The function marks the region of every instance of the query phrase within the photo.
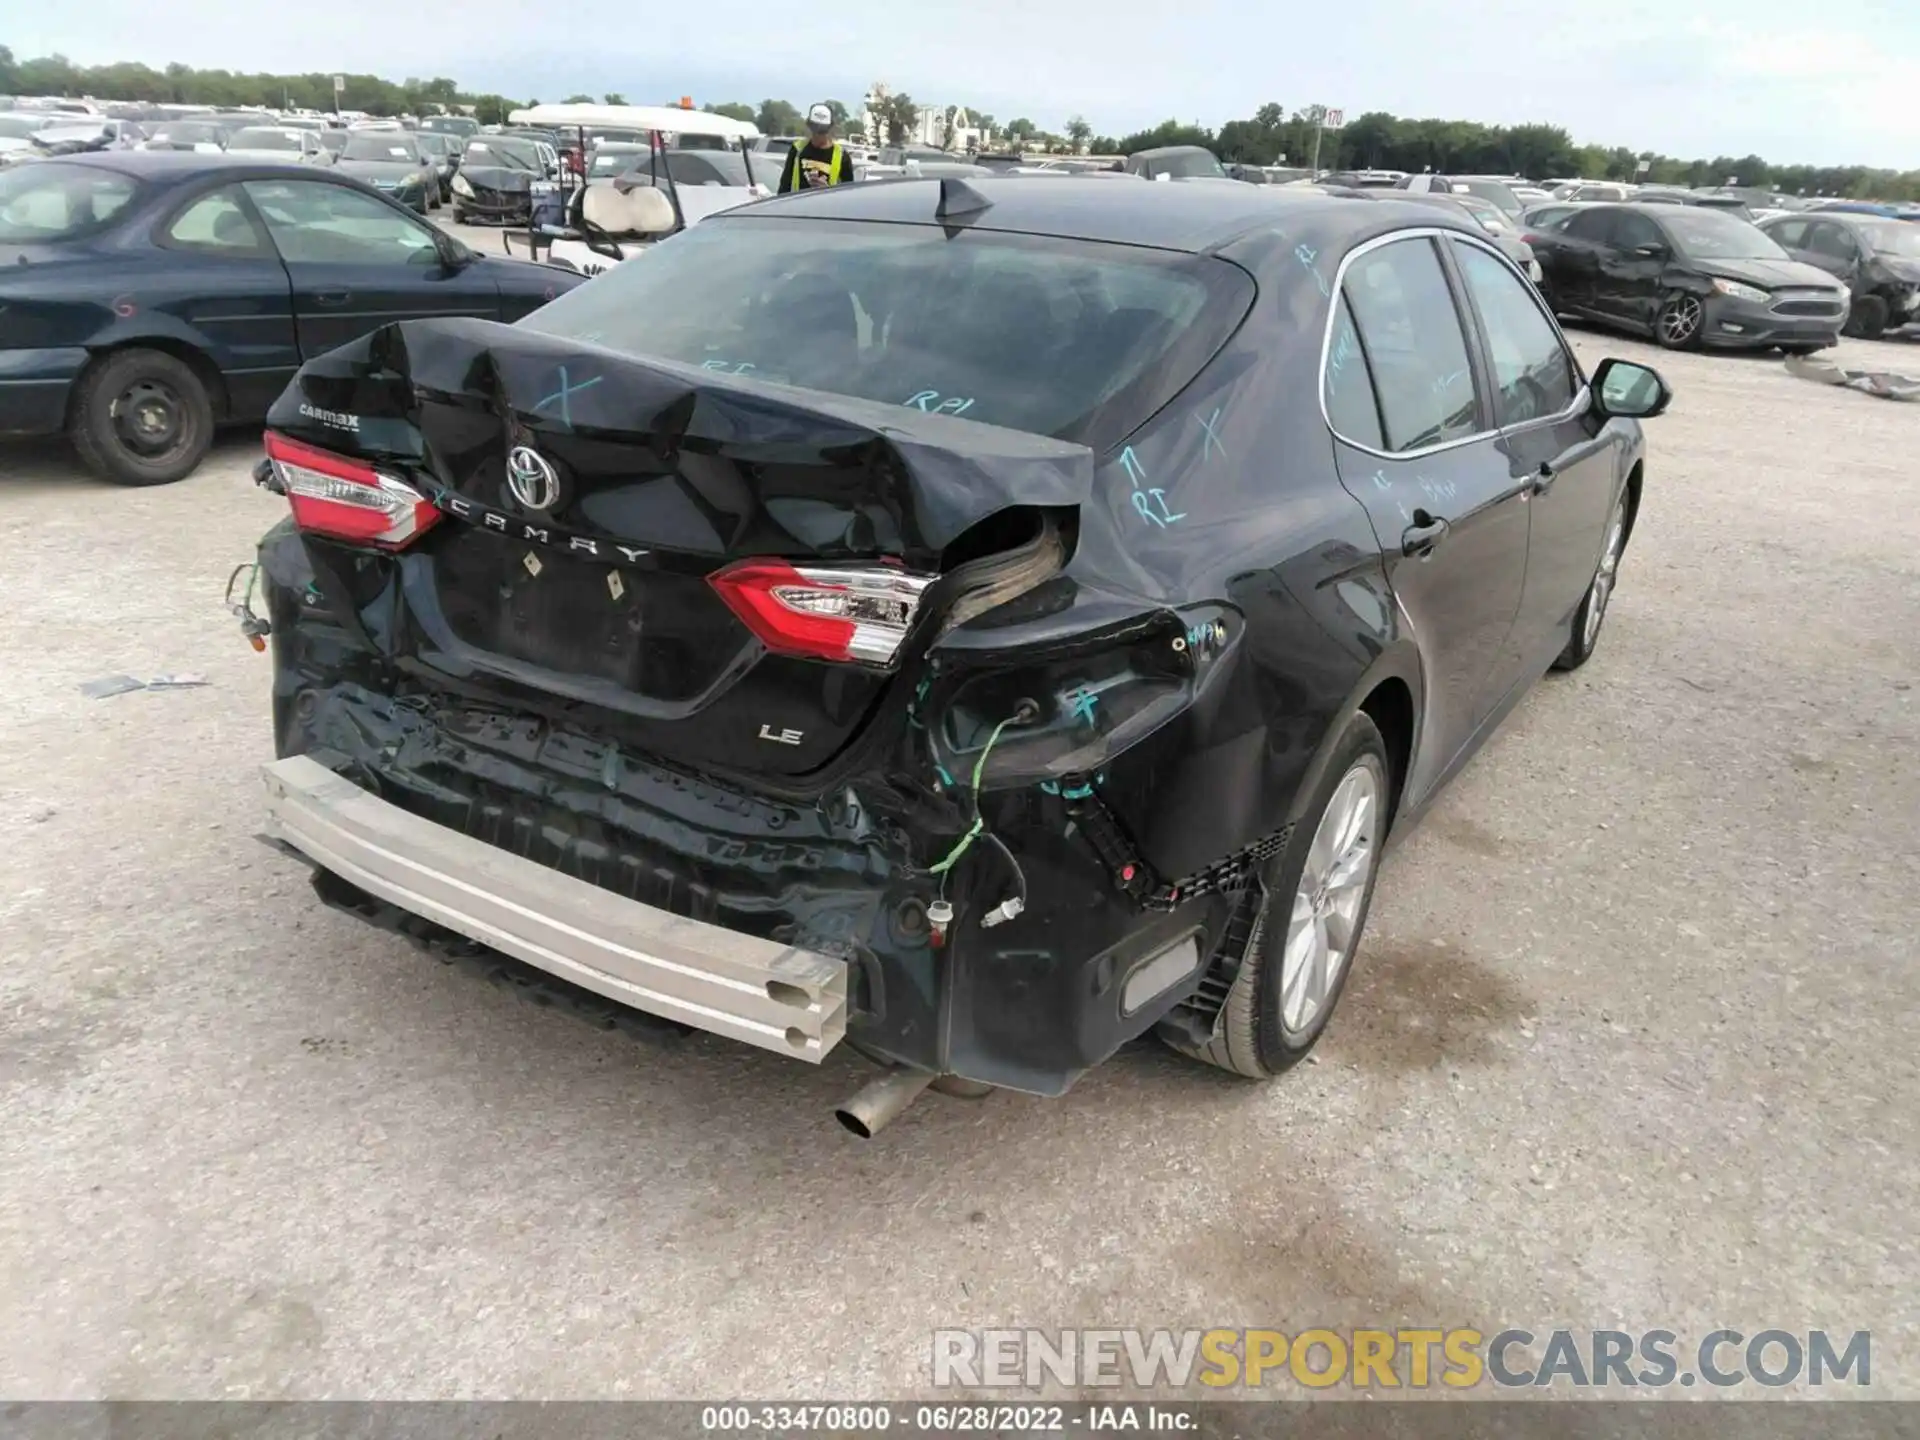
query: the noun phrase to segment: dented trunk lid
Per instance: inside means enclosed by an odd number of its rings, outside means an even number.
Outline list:
[[[386,566],[385,589],[355,594],[356,606],[391,606],[367,632],[422,677],[519,704],[541,700],[605,711],[628,737],[660,753],[736,772],[798,777],[827,763],[861,732],[904,673],[910,686],[925,640],[911,640],[890,669],[769,654],[712,587],[709,576],[741,560],[766,557],[806,566],[876,563],[934,576],[963,556],[973,562],[1004,511],[1062,512],[1087,499],[1094,457],[1082,446],[898,406],[761,383],[471,319],[395,324],[310,362],[271,412],[270,427],[316,447],[381,463],[433,498],[445,517]],[[916,638],[936,628],[952,587],[935,583],[916,618]]]

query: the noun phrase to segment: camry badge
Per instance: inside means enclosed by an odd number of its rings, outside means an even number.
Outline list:
[[[506,468],[509,487],[516,498],[527,507],[537,510],[550,510],[559,499],[560,489],[559,477],[552,464],[531,447],[519,446],[510,451]]]

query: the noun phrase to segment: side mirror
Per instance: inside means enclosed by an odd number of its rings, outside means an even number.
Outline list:
[[[1604,417],[1651,418],[1662,414],[1671,402],[1672,392],[1658,372],[1648,366],[1610,357],[1600,364],[1591,382],[1594,409]]]

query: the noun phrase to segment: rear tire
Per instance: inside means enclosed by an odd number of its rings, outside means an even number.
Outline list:
[[[1889,306],[1882,297],[1870,295],[1857,299],[1854,303],[1843,333],[1851,337],[1871,340],[1880,338],[1886,330],[1889,316]]]
[[[1392,806],[1391,765],[1382,736],[1368,715],[1357,712],[1348,723],[1316,792],[1281,853],[1272,859],[1263,875],[1268,899],[1210,1041],[1200,1048],[1176,1047],[1193,1058],[1249,1078],[1272,1079],[1305,1059],[1320,1038],[1342,992],[1362,938]]]
[[[130,349],[111,354],[86,372],[78,386],[68,426],[69,438],[85,464],[97,477],[115,484],[141,486],[173,483],[193,473],[211,445],[214,429],[212,405],[204,383],[190,366],[172,355],[152,349]]]

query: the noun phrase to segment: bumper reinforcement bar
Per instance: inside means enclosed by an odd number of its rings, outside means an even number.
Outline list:
[[[622,897],[421,818],[362,789],[309,756],[293,756],[261,767],[268,793],[268,834],[365,891],[573,983],[639,1010],[817,1064],[845,1036],[847,1000],[846,962],[669,913]]]

